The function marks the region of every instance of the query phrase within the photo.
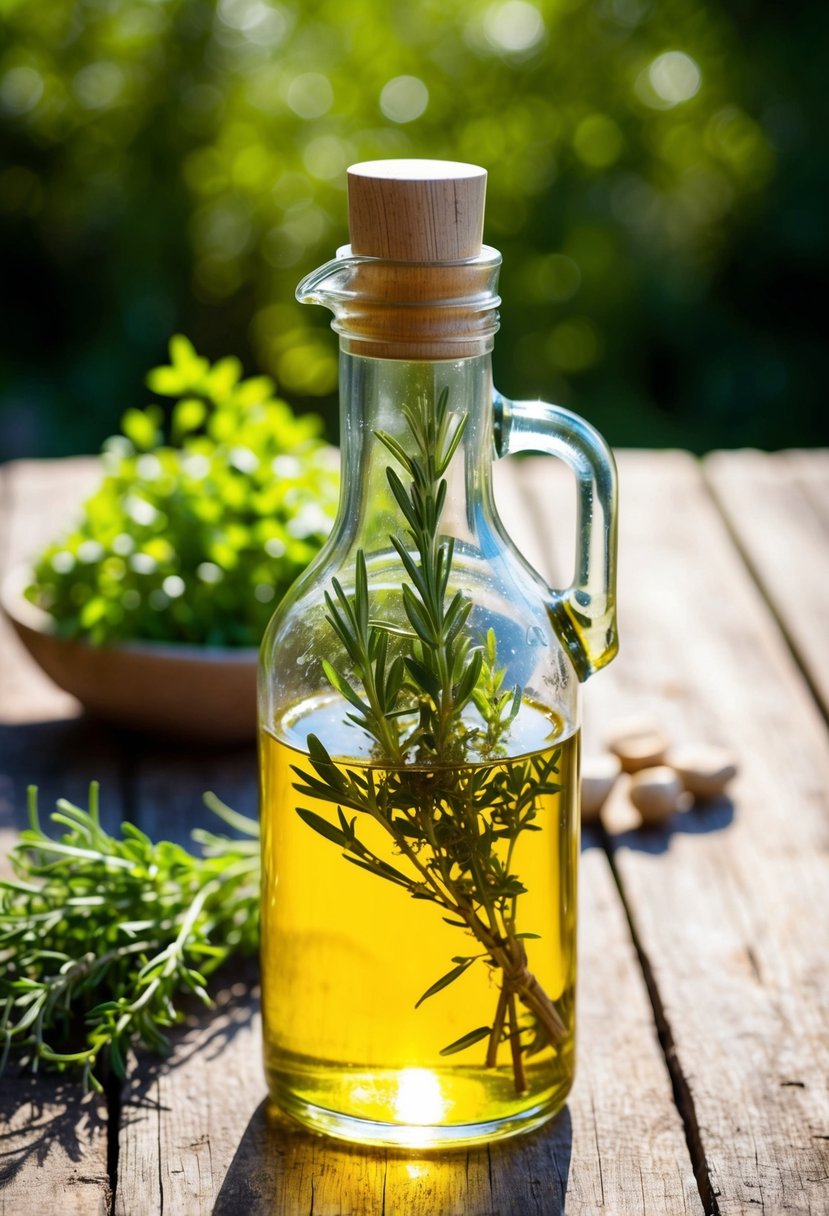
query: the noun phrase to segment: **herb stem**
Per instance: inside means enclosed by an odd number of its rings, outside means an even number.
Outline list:
[[[516,1093],[520,1095],[527,1090],[527,1085],[520,1040],[520,1030],[516,1010],[515,996],[513,992],[509,992],[507,1000],[509,1033]]]

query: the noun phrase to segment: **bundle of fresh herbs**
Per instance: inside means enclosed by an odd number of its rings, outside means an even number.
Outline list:
[[[474,953],[452,956],[452,967],[421,994],[416,1006],[455,982],[474,964],[484,965],[497,977],[499,989],[492,1021],[443,1046],[440,1055],[453,1055],[487,1039],[486,1064],[494,1067],[502,1044],[509,1044],[516,1093],[527,1090],[524,1057],[548,1047],[558,1050],[568,1031],[560,1011],[528,967],[526,941],[539,935],[519,929],[521,898],[527,890],[516,869],[516,845],[525,834],[541,831],[563,791],[564,750],[572,751],[572,740],[559,745],[551,737],[540,751],[510,759],[506,740],[522,709],[523,689],[504,687],[506,671],[498,666],[496,635],[491,629],[478,642],[466,627],[474,603],[461,589],[449,594],[455,543],[439,531],[447,490],[445,475],[465,431],[466,415],[452,419],[445,389],[434,403],[427,395],[401,407],[409,437],[408,449],[387,432],[374,432],[408,479],[406,485],[395,467],[387,466],[387,481],[405,523],[405,532],[389,535],[407,576],[401,590],[406,625],[390,625],[375,615],[364,552],[357,551],[354,592],[349,595],[335,577],[326,595],[327,619],[340,648],[335,662],[323,661],[326,679],[349,707],[345,716],[373,741],[372,765],[353,766],[335,763],[319,736],[309,733],[307,767],[293,765],[295,790],[305,801],[295,809],[309,827],[343,851],[344,859],[438,909],[481,948]],[[375,851],[357,821],[377,823],[389,837],[402,869]],[[392,659],[390,638],[403,644]],[[474,705],[478,723],[466,711]]]
[[[88,810],[61,799],[50,819],[62,831],[50,836],[39,824],[36,788],[29,788],[29,826],[9,854],[16,878],[0,881],[0,1073],[12,1057],[35,1070],[41,1063],[56,1070],[81,1070],[84,1087],[99,1090],[107,1070],[123,1077],[127,1050],[134,1043],[159,1051],[166,1047],[165,1031],[181,1018],[181,999],[191,992],[209,1006],[206,978],[232,955],[254,953],[258,942],[259,862],[258,824],[225,806],[215,795],[205,794],[206,805],[242,839],[233,839],[202,830],[192,833],[203,852],[200,857],[169,841],[154,843],[132,823],[122,823],[120,838],[108,834],[100,824],[97,783],[90,786]]]
[[[53,616],[57,633],[101,644],[137,639],[240,647],[257,645],[276,602],[317,552],[330,529],[338,498],[337,453],[321,440],[322,421],[314,415],[295,416],[288,405],[274,395],[274,383],[266,376],[241,380],[241,363],[231,356],[212,365],[180,334],[170,341],[170,365],[152,370],[146,383],[157,395],[174,400],[171,408],[128,409],[122,420],[123,434],[109,439],[103,448],[104,480],[86,504],[77,528],[48,547],[37,562],[27,597]]]

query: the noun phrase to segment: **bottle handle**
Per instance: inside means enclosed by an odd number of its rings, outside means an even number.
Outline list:
[[[576,475],[578,497],[576,570],[572,585],[563,590],[550,590],[548,610],[551,620],[575,667],[581,682],[610,662],[618,651],[615,598],[617,543],[617,483],[615,463],[610,448],[596,430],[581,417],[561,407],[538,401],[511,401],[495,391],[494,400],[496,450],[498,457],[524,451],[542,452],[562,459]]]

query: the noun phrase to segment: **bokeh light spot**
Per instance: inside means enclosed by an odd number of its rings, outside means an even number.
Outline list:
[[[268,21],[273,15],[280,15],[281,11],[277,7],[269,5],[262,0],[220,0],[218,7],[218,14],[220,19],[227,27],[246,33],[251,31],[264,22]]]
[[[645,18],[649,15],[650,5],[647,0],[607,0],[603,5],[603,12],[607,13],[614,22],[625,29],[632,29],[643,22]]]
[[[165,595],[171,599],[177,598],[184,594],[186,587],[184,580],[178,575],[170,575],[165,577],[162,583],[162,588]]]
[[[647,81],[658,103],[668,108],[690,100],[697,94],[701,86],[702,80],[701,72],[696,62],[686,53],[679,51],[669,51],[658,56],[647,69]]]
[[[21,65],[9,69],[4,75],[0,84],[0,103],[6,111],[21,115],[28,113],[36,107],[44,92],[44,84],[41,76],[34,68]]]
[[[303,156],[303,162],[310,175],[320,180],[329,181],[344,175],[350,156],[350,150],[343,141],[333,135],[323,135],[311,140],[306,147]]]
[[[207,561],[200,563],[197,567],[196,572],[199,579],[203,582],[209,585],[214,585],[221,581],[223,577],[223,573],[219,566],[212,562]]]
[[[59,574],[66,574],[72,571],[76,563],[75,555],[65,550],[59,550],[52,558],[50,563],[54,571]]]
[[[505,0],[505,2],[490,6],[484,14],[483,23],[485,37],[492,47],[501,52],[520,54],[529,51],[541,41],[545,31],[544,22],[541,14],[537,8],[526,0]]]
[[[327,77],[321,73],[311,72],[298,75],[291,80],[286,93],[287,104],[300,118],[313,119],[321,117],[330,110],[334,99],[333,89]]]
[[[85,66],[78,71],[73,79],[72,88],[81,106],[87,109],[107,109],[118,100],[124,85],[124,73],[117,64],[107,61],[99,61]]]
[[[386,83],[380,95],[380,108],[385,117],[394,122],[402,124],[413,121],[421,116],[426,110],[429,100],[428,89],[421,79],[415,76],[403,75],[394,78]]]

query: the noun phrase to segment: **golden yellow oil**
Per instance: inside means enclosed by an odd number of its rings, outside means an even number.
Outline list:
[[[525,1056],[526,1090],[517,1094],[508,1042],[500,1044],[496,1067],[486,1068],[486,1040],[450,1057],[439,1051],[473,1029],[492,1024],[499,995],[498,972],[477,961],[459,979],[414,1009],[419,996],[452,966],[452,957],[481,952],[471,933],[443,921],[444,909],[412,898],[406,890],[346,862],[338,846],[315,832],[295,812],[298,805],[336,823],[336,806],[296,793],[294,766],[311,771],[303,742],[310,731],[322,738],[335,759],[348,754],[342,726],[348,707],[328,699],[296,709],[260,737],[263,863],[262,920],[262,969],[265,1066],[271,1097],[278,1106],[311,1127],[352,1141],[422,1148],[468,1144],[515,1134],[539,1125],[561,1107],[572,1084],[578,831],[578,734],[567,732],[554,716],[524,704],[518,719],[522,754],[557,752],[557,793],[537,797],[537,831],[519,835],[511,867],[527,890],[517,901],[515,931],[540,935],[525,942],[529,967],[561,1015],[567,1031],[559,1045]],[[380,825],[361,815],[357,834],[378,854],[406,874],[410,862],[393,851],[393,841]],[[370,767],[365,758],[343,762],[350,769]],[[515,759],[489,762],[507,768]]]

